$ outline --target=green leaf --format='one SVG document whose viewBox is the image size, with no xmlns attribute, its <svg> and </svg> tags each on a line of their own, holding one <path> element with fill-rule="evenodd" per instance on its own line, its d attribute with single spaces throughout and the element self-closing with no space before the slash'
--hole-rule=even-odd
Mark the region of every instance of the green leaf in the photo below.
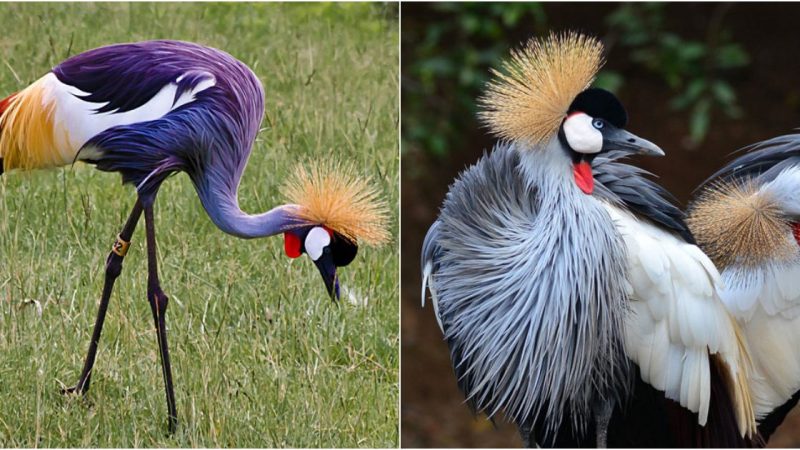
<svg viewBox="0 0 800 450">
<path fill-rule="evenodd" d="M 695 61 L 704 57 L 706 53 L 706 45 L 702 43 L 698 42 L 685 42 L 679 40 L 677 47 L 678 53 L 679 58 L 685 61 Z"/>
<path fill-rule="evenodd" d="M 429 136 L 428 144 L 428 148 L 429 152 L 437 156 L 441 157 L 447 154 L 447 143 L 443 136 L 437 134 Z"/>
<path fill-rule="evenodd" d="M 691 80 L 686 89 L 686 94 L 688 98 L 692 101 L 697 100 L 707 87 L 707 83 L 705 79 L 701 78 Z"/>
<path fill-rule="evenodd" d="M 704 139 L 707 133 L 710 121 L 710 103 L 706 98 L 696 104 L 690 116 L 690 139 L 696 144 L 701 143 Z"/>
<path fill-rule="evenodd" d="M 716 80 L 712 85 L 712 91 L 716 100 L 724 107 L 733 107 L 736 102 L 736 95 L 730 85 L 726 82 L 721 80 Z"/>
<path fill-rule="evenodd" d="M 473 33 L 481 27 L 481 22 L 477 16 L 469 15 L 464 15 L 461 19 L 461 27 L 469 33 Z"/>
<path fill-rule="evenodd" d="M 427 75 L 442 76 L 451 74 L 455 71 L 454 62 L 445 57 L 432 57 L 422 61 L 418 65 L 420 73 Z"/>
<path fill-rule="evenodd" d="M 502 14 L 502 18 L 503 24 L 507 27 L 512 27 L 516 25 L 519 20 L 522 16 L 522 11 L 516 8 L 505 8 Z"/>
<path fill-rule="evenodd" d="M 594 84 L 597 87 L 602 88 L 614 93 L 617 93 L 624 82 L 623 76 L 619 73 L 614 71 L 608 70 L 602 70 L 598 75 Z"/>
<path fill-rule="evenodd" d="M 734 43 L 722 46 L 715 51 L 716 62 L 717 66 L 722 69 L 729 69 L 741 67 L 748 65 L 750 61 L 750 58 L 747 52 L 738 44 L 732 44 Z"/>
</svg>

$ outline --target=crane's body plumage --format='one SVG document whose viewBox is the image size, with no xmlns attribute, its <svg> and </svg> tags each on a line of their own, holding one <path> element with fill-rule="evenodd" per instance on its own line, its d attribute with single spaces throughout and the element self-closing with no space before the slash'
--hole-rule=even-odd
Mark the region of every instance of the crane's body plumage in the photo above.
<svg viewBox="0 0 800 450">
<path fill-rule="evenodd" d="M 241 139 L 253 138 L 263 112 L 263 92 L 254 74 L 242 64 L 223 52 L 191 43 L 167 41 L 150 41 L 141 43 L 113 45 L 92 50 L 67 59 L 23 91 L 13 95 L 6 109 L 2 123 L 11 132 L 5 133 L 1 146 L 6 169 L 30 169 L 69 164 L 79 158 L 100 161 L 105 148 L 91 149 L 104 140 L 101 132 L 110 135 L 131 131 L 115 128 L 174 118 L 189 110 L 226 108 L 222 112 L 231 115 L 230 126 L 238 126 L 246 130 Z M 141 181 L 147 175 L 136 177 L 132 173 L 126 181 Z M 87 154 L 79 155 L 85 149 Z"/>
<path fill-rule="evenodd" d="M 674 401 L 696 413 L 698 424 L 708 424 L 710 414 L 716 414 L 718 422 L 727 420 L 720 417 L 720 403 L 737 409 L 732 413 L 739 431 L 752 431 L 753 406 L 746 379 L 750 373 L 749 352 L 741 341 L 741 331 L 726 309 L 718 290 L 722 287 L 719 273 L 713 263 L 696 245 L 695 239 L 684 220 L 684 213 L 672 203 L 673 197 L 663 188 L 648 178 L 650 173 L 621 161 L 627 156 L 623 153 L 613 152 L 595 159 L 594 166 L 599 188 L 596 193 L 603 201 L 627 247 L 630 311 L 625 320 L 626 352 L 636 365 L 642 379 Z M 715 393 L 715 382 L 732 386 Z M 717 445 L 738 443 L 735 438 L 717 441 Z"/>
<path fill-rule="evenodd" d="M 520 150 L 502 144 L 459 178 L 446 198 L 435 232 L 439 256 L 433 263 L 437 267 L 430 282 L 461 387 L 474 407 L 493 416 L 501 409 L 518 423 L 533 421 L 545 413 L 553 420 L 548 424 L 557 429 L 564 415 L 569 413 L 575 427 L 583 430 L 595 399 L 619 396 L 618 385 L 626 373 L 621 331 L 624 314 L 624 247 L 601 203 L 579 191 L 572 183 L 564 183 L 571 175 L 570 166 L 555 141 L 545 148 Z"/>
</svg>

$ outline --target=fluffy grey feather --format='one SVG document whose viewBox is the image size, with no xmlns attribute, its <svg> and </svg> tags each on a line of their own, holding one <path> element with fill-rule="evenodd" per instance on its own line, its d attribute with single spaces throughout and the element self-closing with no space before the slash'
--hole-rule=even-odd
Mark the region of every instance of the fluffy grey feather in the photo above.
<svg viewBox="0 0 800 450">
<path fill-rule="evenodd" d="M 624 394 L 628 372 L 622 345 L 622 321 L 626 312 L 624 247 L 613 223 L 598 200 L 579 191 L 574 183 L 570 161 L 555 139 L 542 149 L 518 149 L 504 142 L 462 174 L 450 189 L 439 217 L 424 240 L 422 265 L 450 351 L 458 381 L 472 407 L 492 417 L 500 411 L 520 425 L 543 419 L 547 434 L 555 431 L 567 416 L 576 430 L 585 430 L 594 399 L 611 400 Z"/>
</svg>

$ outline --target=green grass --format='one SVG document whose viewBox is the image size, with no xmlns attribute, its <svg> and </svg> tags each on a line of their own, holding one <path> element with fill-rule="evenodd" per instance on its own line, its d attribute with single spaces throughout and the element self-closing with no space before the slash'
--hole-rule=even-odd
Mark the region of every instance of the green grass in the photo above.
<svg viewBox="0 0 800 450">
<path fill-rule="evenodd" d="M 171 299 L 167 317 L 180 426 L 174 437 L 167 434 L 165 400 L 155 335 L 146 296 L 143 224 L 137 231 L 111 301 L 90 391 L 85 398 L 61 396 L 58 389 L 77 381 L 91 333 L 102 283 L 104 260 L 135 199 L 133 188 L 121 185 L 118 176 L 78 164 L 72 168 L 26 173 L 8 173 L 0 177 L 0 447 L 311 446 L 396 447 L 398 442 L 398 240 L 379 249 L 362 248 L 353 264 L 339 272 L 344 284 L 370 300 L 366 306 L 330 303 L 318 273 L 307 257 L 289 261 L 283 254 L 281 237 L 244 241 L 221 233 L 207 218 L 187 177 L 181 173 L 164 183 L 155 207 L 162 286 Z M 398 202 L 397 97 L 398 35 L 395 6 L 303 4 L 81 4 L 1 4 L 0 14 L 0 94 L 20 90 L 65 57 L 103 44 L 157 38 L 192 40 L 224 49 L 252 67 L 265 85 L 267 115 L 239 190 L 243 210 L 260 213 L 282 202 L 279 188 L 286 173 L 300 160 L 332 157 L 353 163 L 380 185 L 393 211 Z M 393 213 L 390 233 L 397 237 L 397 216 Z"/>
</svg>

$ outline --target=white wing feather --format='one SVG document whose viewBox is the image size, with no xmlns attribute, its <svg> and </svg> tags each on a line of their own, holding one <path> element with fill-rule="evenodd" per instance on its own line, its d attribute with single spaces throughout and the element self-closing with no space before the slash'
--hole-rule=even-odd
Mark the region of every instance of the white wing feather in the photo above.
<svg viewBox="0 0 800 450">
<path fill-rule="evenodd" d="M 734 322 L 715 291 L 720 276 L 713 264 L 703 252 L 672 234 L 649 223 L 640 221 L 630 214 L 612 205 L 604 204 L 628 248 L 628 280 L 631 285 L 631 312 L 626 321 L 625 343 L 628 354 L 639 367 L 642 379 L 688 409 L 698 414 L 700 424 L 705 425 L 708 417 L 710 398 L 710 381 L 709 354 L 718 353 L 729 368 L 734 377 L 740 366 L 740 355 Z"/>
<path fill-rule="evenodd" d="M 129 111 L 96 113 L 96 110 L 106 104 L 84 101 L 81 97 L 89 94 L 75 87 L 62 83 L 51 71 L 39 80 L 45 92 L 45 102 L 54 104 L 53 125 L 56 130 L 66 130 L 64 134 L 58 134 L 56 145 L 65 165 L 74 161 L 76 154 L 86 142 L 99 133 L 113 127 L 158 119 L 175 109 L 195 100 L 196 94 L 215 85 L 216 81 L 211 75 L 197 84 L 194 88 L 181 94 L 180 98 L 175 99 L 179 77 L 174 82 L 167 84 L 145 104 Z M 91 149 L 80 157 L 92 159 Z"/>
</svg>

